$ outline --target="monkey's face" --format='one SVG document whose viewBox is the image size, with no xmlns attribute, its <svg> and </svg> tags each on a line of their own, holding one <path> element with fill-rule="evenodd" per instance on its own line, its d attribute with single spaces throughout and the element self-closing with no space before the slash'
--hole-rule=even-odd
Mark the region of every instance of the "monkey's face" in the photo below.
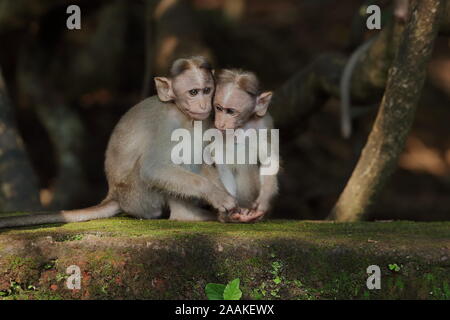
<svg viewBox="0 0 450 320">
<path fill-rule="evenodd" d="M 214 82 L 212 74 L 209 71 L 201 69 L 191 69 L 185 71 L 173 79 L 172 84 L 175 98 L 174 101 L 180 110 L 194 120 L 203 120 L 209 117 L 212 109 L 212 99 L 214 92 Z"/>
<path fill-rule="evenodd" d="M 256 104 L 256 97 L 252 96 L 232 83 L 228 83 L 224 85 L 217 85 L 214 98 L 215 118 L 215 127 L 221 130 L 241 128 L 248 120 L 254 112 Z"/>
</svg>

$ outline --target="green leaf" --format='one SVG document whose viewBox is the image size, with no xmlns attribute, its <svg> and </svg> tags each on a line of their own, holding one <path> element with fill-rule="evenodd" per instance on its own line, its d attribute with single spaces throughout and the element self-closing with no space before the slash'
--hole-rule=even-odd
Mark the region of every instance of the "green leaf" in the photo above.
<svg viewBox="0 0 450 320">
<path fill-rule="evenodd" d="M 402 269 L 395 263 L 393 264 L 389 264 L 388 266 L 391 271 L 399 272 Z"/>
<path fill-rule="evenodd" d="M 274 280 L 273 278 L 273 282 L 276 284 L 280 284 L 282 282 L 281 278 L 277 276 Z"/>
<path fill-rule="evenodd" d="M 226 287 L 225 285 L 221 284 L 210 283 L 206 285 L 205 290 L 206 296 L 207 296 L 209 300 L 224 300 L 224 291 Z"/>
<path fill-rule="evenodd" d="M 240 280 L 241 279 L 237 278 L 227 284 L 223 293 L 223 299 L 226 300 L 240 300 L 241 296 L 242 296 L 242 292 L 239 287 L 240 283 Z"/>
</svg>

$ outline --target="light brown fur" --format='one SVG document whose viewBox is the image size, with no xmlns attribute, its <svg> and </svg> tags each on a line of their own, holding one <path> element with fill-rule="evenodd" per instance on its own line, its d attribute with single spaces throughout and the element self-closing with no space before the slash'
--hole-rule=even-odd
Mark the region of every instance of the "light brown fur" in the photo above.
<svg viewBox="0 0 450 320">
<path fill-rule="evenodd" d="M 272 96 L 272 92 L 260 92 L 258 79 L 254 73 L 246 71 L 233 69 L 235 70 L 223 70 L 218 74 L 216 84 L 216 91 L 213 104 L 215 108 L 215 127 L 222 130 L 229 129 L 236 129 L 240 128 L 245 129 L 273 129 L 272 117 L 266 112 Z M 236 197 L 238 201 L 239 207 L 246 208 L 231 215 L 230 220 L 238 222 L 250 222 L 259 220 L 267 213 L 270 208 L 270 204 L 278 189 L 277 175 L 271 175 L 261 176 L 259 171 L 260 165 L 254 164 L 236 164 L 234 165 L 225 165 L 224 170 L 230 170 L 235 180 L 236 188 Z"/>
<path fill-rule="evenodd" d="M 216 219 L 214 215 L 208 214 L 191 204 L 197 201 L 204 200 L 220 212 L 232 211 L 236 206 L 236 200 L 228 194 L 218 178 L 214 181 L 213 176 L 207 178 L 199 174 L 202 169 L 202 165 L 175 165 L 171 160 L 171 150 L 174 143 L 170 140 L 173 130 L 181 128 L 193 130 L 192 121 L 197 120 L 202 121 L 205 128 L 211 126 L 209 116 L 212 108 L 211 104 L 214 91 L 214 81 L 209 65 L 203 57 L 188 58 L 175 61 L 171 78 L 160 77 L 154 78 L 158 95 L 146 99 L 130 109 L 120 120 L 113 131 L 106 151 L 105 170 L 109 188 L 108 195 L 100 205 L 80 210 L 64 211 L 55 214 L 33 215 L 17 218 L 8 218 L 0 219 L 0 228 L 47 223 L 82 221 L 104 218 L 116 215 L 122 211 L 138 218 L 148 219 L 160 217 L 164 206 L 172 207 L 171 218 L 179 220 L 195 220 Z"/>
</svg>

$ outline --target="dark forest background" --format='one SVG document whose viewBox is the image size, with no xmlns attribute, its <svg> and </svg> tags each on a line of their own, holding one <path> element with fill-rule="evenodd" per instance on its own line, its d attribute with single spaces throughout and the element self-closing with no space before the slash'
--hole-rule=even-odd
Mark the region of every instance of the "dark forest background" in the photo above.
<svg viewBox="0 0 450 320">
<path fill-rule="evenodd" d="M 104 153 L 110 133 L 120 117 L 144 97 L 154 94 L 152 76 L 167 74 L 167 66 L 179 55 L 199 53 L 209 56 L 217 67 L 239 67 L 256 71 L 266 89 L 276 90 L 291 77 L 308 66 L 319 54 L 335 52 L 348 56 L 365 39 L 374 33 L 366 33 L 361 20 L 363 7 L 361 0 L 220 0 L 164 1 L 122 0 L 50 1 L 0 0 L 0 63 L 18 133 L 23 141 L 23 148 L 32 168 L 28 173 L 12 168 L 4 158 L 0 170 L 8 170 L 11 180 L 24 179 L 38 186 L 36 201 L 20 198 L 9 199 L 9 180 L 0 181 L 3 195 L 0 211 L 72 209 L 92 205 L 103 199 L 107 190 L 103 169 Z M 450 37 L 438 36 L 413 128 L 395 173 L 368 218 L 381 219 L 446 220 L 450 219 Z M 355 130 L 350 140 L 340 137 L 339 116 L 339 98 L 328 98 L 319 109 L 280 125 L 283 168 L 280 177 L 280 193 L 274 209 L 274 218 L 321 219 L 327 217 L 349 178 L 370 131 L 377 112 L 376 106 L 355 119 Z M 66 25 L 66 7 L 74 3 L 81 7 L 82 30 L 67 30 Z M 383 28 L 389 19 L 389 1 L 379 1 L 383 7 Z M 282 113 L 283 104 L 275 106 Z"/>
</svg>

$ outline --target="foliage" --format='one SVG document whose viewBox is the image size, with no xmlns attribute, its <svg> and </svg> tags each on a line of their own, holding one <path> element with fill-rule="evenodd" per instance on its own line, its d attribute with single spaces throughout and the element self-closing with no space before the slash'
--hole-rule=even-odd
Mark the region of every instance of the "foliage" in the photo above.
<svg viewBox="0 0 450 320">
<path fill-rule="evenodd" d="M 220 284 L 210 283 L 206 285 L 205 290 L 207 296 L 209 300 L 240 300 L 242 296 L 242 292 L 239 287 L 240 285 L 240 279 L 236 278 L 228 283 L 227 285 Z"/>
</svg>

